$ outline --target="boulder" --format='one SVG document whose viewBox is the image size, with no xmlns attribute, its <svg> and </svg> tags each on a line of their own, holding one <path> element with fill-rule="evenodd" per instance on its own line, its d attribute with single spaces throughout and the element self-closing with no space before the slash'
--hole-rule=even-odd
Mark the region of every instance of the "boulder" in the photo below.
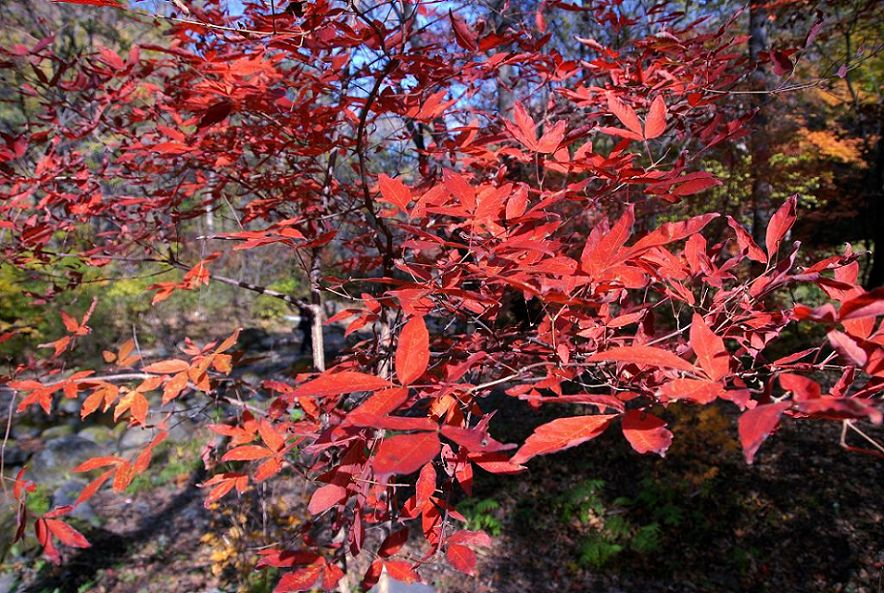
<svg viewBox="0 0 884 593">
<path fill-rule="evenodd" d="M 100 446 L 93 442 L 77 435 L 68 435 L 50 439 L 46 439 L 44 448 L 34 456 L 31 468 L 30 478 L 37 482 L 46 485 L 57 484 L 63 481 L 74 467 L 89 458 L 103 454 Z"/>
</svg>

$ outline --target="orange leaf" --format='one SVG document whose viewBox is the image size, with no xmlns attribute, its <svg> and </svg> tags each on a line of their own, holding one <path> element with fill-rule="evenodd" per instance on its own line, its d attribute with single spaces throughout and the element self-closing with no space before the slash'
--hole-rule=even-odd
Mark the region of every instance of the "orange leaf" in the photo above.
<svg viewBox="0 0 884 593">
<path fill-rule="evenodd" d="M 174 374 L 186 371 L 191 367 L 186 361 L 176 359 L 157 362 L 149 365 L 144 368 L 144 371 L 151 373 L 168 374 Z"/>
</svg>

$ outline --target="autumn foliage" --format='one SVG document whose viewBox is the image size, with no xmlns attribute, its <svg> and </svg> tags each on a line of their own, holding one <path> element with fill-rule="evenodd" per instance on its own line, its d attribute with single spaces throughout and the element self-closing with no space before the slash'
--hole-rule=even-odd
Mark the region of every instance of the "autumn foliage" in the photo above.
<svg viewBox="0 0 884 593">
<path fill-rule="evenodd" d="M 105 412 L 152 437 L 138 455 L 94 457 L 74 469 L 91 477 L 77 505 L 107 486 L 120 493 L 148 466 L 181 400 L 202 400 L 224 411 L 227 420 L 208 426 L 218 438 L 206 453 L 206 504 L 243 493 L 266 479 L 309 479 L 317 484 L 308 510 L 332 537 L 317 539 L 307 525 L 261 557 L 261 565 L 285 568 L 277 592 L 334 589 L 345 575 L 341 559 L 366 554 L 373 559 L 362 583 L 375 583 L 383 569 L 402 581 L 419 581 L 421 563 L 440 553 L 461 572 L 476 570 L 476 549 L 490 544 L 487 534 L 464 530 L 451 493 L 470 490 L 475 471 L 518 475 L 552 454 L 618 430 L 637 453 L 665 455 L 674 437 L 661 412 L 674 401 L 704 406 L 723 400 L 739 412 L 739 435 L 749 464 L 782 421 L 812 419 L 881 422 L 884 375 L 884 292 L 860 287 L 858 257 L 850 250 L 809 263 L 789 236 L 801 208 L 801 196 L 792 196 L 771 213 L 762 245 L 738 219 L 702 209 L 703 192 L 720 183 L 701 167 L 699 154 L 744 136 L 751 113 L 734 114 L 721 102 L 748 68 L 739 34 L 680 19 L 665 3 L 654 7 L 643 24 L 622 17 L 615 3 L 541 2 L 533 26 L 491 26 L 468 3 L 442 11 L 436 3 L 379 3 L 367 11 L 343 2 L 248 3 L 238 25 L 212 0 L 165 18 L 141 16 L 147 26 L 166 27 L 167 43 L 134 45 L 126 56 L 104 49 L 71 60 L 53 54 L 51 41 L 3 49 L 3 67 L 27 70 L 30 84 L 22 89 L 36 116 L 0 146 L 0 249 L 6 261 L 25 270 L 50 266 L 71 257 L 91 267 L 160 266 L 181 271 L 180 280 L 156 283 L 153 302 L 218 281 L 308 308 L 332 299 L 346 304 L 328 323 L 344 323 L 358 341 L 327 367 L 314 357 L 315 372 L 255 386 L 268 398 L 265 409 L 244 408 L 234 397 L 237 334 L 204 345 L 187 341 L 177 356 L 144 361 L 131 340 L 105 345 L 106 368 L 73 371 L 64 360 L 90 333 L 90 309 L 53 311 L 53 296 L 78 284 L 73 274 L 40 296 L 48 315 L 61 315 L 67 334 L 45 346 L 46 357 L 23 360 L 3 382 L 16 393 L 17 411 L 50 410 L 62 398 L 80 398 L 82 418 Z M 279 294 L 219 274 L 230 253 L 272 248 L 297 253 L 311 296 Z M 539 406 L 576 405 L 584 411 L 542 424 L 521 444 L 495 440 L 488 396 L 495 392 Z M 60 560 L 59 546 L 86 547 L 88 541 L 63 520 L 72 506 L 29 518 L 23 501 L 34 487 L 23 470 L 15 481 L 20 533 L 33 528 L 49 559 Z M 552 42 L 547 25 L 563 13 L 582 12 L 631 34 L 616 48 L 581 36 L 568 47 Z M 232 217 L 238 230 L 199 237 L 181 231 L 209 211 Z M 797 325 L 824 328 L 825 340 L 785 353 L 777 339 Z M 513 91 L 512 109 L 500 108 L 492 90 L 515 71 L 532 94 Z M 397 558 L 412 525 L 426 540 L 424 560 Z M 796 286 L 810 286 L 828 301 L 806 304 L 791 298 Z M 100 10 L 127 10 L 116 0 L 68 0 Z M 369 527 L 383 530 L 381 542 L 364 551 Z M 85 138 L 103 137 L 102 150 L 86 148 Z"/>
</svg>

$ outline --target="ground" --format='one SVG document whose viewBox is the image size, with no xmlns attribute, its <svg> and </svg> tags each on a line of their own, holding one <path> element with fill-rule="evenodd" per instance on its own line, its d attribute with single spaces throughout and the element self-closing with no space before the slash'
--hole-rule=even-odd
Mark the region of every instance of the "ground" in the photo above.
<svg viewBox="0 0 884 593">
<path fill-rule="evenodd" d="M 477 576 L 460 575 L 440 561 L 428 563 L 423 573 L 439 592 L 572 592 L 631 593 L 768 592 L 873 593 L 881 590 L 884 544 L 879 486 L 884 482 L 884 461 L 839 448 L 840 427 L 837 423 L 790 422 L 764 445 L 754 466 L 746 465 L 734 439 L 734 416 L 726 407 L 667 410 L 677 436 L 667 459 L 634 454 L 615 431 L 581 447 L 530 462 L 530 472 L 514 478 L 478 474 L 472 495 L 460 501 L 473 528 L 482 528 L 496 535 L 493 547 L 481 551 Z M 78 592 L 122 593 L 271 591 L 274 576 L 251 571 L 257 549 L 298 524 L 305 515 L 310 486 L 290 480 L 273 484 L 242 501 L 232 499 L 206 510 L 196 483 L 203 479 L 197 463 L 172 459 L 172 450 L 153 478 L 124 495 L 101 493 L 93 505 L 101 526 L 88 529 L 93 548 L 68 554 L 62 567 L 23 561 L 8 567 L 19 572 L 31 593 Z M 500 415 L 496 432 L 501 437 L 520 438 L 551 412 L 513 409 Z M 416 558 L 424 553 L 416 533 L 406 551 Z M 176 452 L 186 457 L 192 449 L 181 447 Z"/>
</svg>

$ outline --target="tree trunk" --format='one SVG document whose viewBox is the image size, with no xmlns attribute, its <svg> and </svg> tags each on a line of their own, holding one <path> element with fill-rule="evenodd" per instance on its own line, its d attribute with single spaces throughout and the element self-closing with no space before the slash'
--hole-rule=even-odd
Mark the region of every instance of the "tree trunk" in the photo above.
<svg viewBox="0 0 884 593">
<path fill-rule="evenodd" d="M 498 69 L 497 84 L 497 108 L 499 116 L 504 119 L 509 119 L 511 115 L 514 103 L 514 95 L 513 91 L 514 75 L 512 66 L 508 65 L 503 65 Z M 506 28 L 510 26 L 512 22 L 509 13 L 510 8 L 507 0 L 495 0 L 491 6 L 492 13 L 491 18 L 498 35 L 504 32 Z"/>
<path fill-rule="evenodd" d="M 884 139 L 882 139 L 879 125 L 879 132 L 876 144 L 875 171 L 872 175 L 873 188 L 871 188 L 869 218 L 872 227 L 871 237 L 873 244 L 872 262 L 865 282 L 866 288 L 871 289 L 884 286 Z"/>
<path fill-rule="evenodd" d="M 750 0 L 749 11 L 749 57 L 755 68 L 750 77 L 750 86 L 753 93 L 750 103 L 756 114 L 753 121 L 751 134 L 749 138 L 751 175 L 752 183 L 750 201 L 752 213 L 752 234 L 757 244 L 764 244 L 764 237 L 771 207 L 770 154 L 770 141 L 768 131 L 769 117 L 768 110 L 769 96 L 764 92 L 768 90 L 768 74 L 765 66 L 759 63 L 760 55 L 769 50 L 768 17 L 764 2 L 757 0 Z"/>
<path fill-rule="evenodd" d="M 323 332 L 324 316 L 324 310 L 322 305 L 320 249 L 313 249 L 311 253 L 310 288 L 311 302 L 309 306 L 311 314 L 311 345 L 314 370 L 320 372 L 325 371 L 326 367 L 324 353 L 324 336 Z"/>
</svg>

